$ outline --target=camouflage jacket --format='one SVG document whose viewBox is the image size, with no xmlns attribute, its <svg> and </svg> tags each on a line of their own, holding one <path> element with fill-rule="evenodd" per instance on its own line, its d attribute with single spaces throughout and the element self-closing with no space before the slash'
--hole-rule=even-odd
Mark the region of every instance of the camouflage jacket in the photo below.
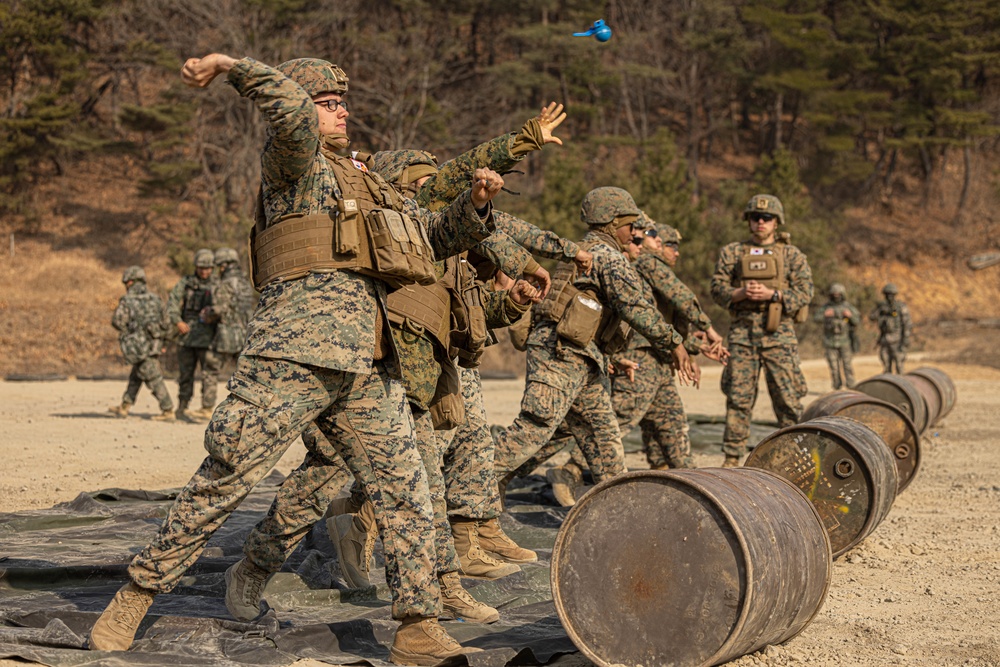
<svg viewBox="0 0 1000 667">
<path fill-rule="evenodd" d="M 897 299 L 892 302 L 884 301 L 879 302 L 869 316 L 870 320 L 876 322 L 879 332 L 879 343 L 897 344 L 904 349 L 908 346 L 912 331 L 912 323 L 908 307 L 902 302 Z"/>
<path fill-rule="evenodd" d="M 637 332 L 646 338 L 657 356 L 662 359 L 668 359 L 672 349 L 683 342 L 681 336 L 663 318 L 660 312 L 646 294 L 644 284 L 613 239 L 601 232 L 591 231 L 584 237 L 583 242 L 596 242 L 589 250 L 594 257 L 591 275 L 578 274 L 572 284 L 578 289 L 591 292 L 605 308 L 609 308 Z M 602 368 L 606 368 L 606 357 L 594 340 L 582 349 L 561 343 L 556 332 L 556 322 L 538 318 L 526 344 L 530 346 L 543 346 L 572 351 L 592 359 Z"/>
<path fill-rule="evenodd" d="M 632 265 L 651 292 L 646 296 L 657 305 L 661 313 L 672 312 L 670 324 L 685 337 L 685 347 L 690 352 L 697 354 L 701 344 L 688 334 L 698 331 L 707 331 L 712 325 L 710 318 L 704 313 L 695 295 L 675 274 L 668 263 L 658 254 L 644 251 Z M 634 333 L 629 347 L 635 349 L 652 345 L 644 337 Z"/>
<path fill-rule="evenodd" d="M 838 302 L 830 300 L 821 309 L 814 314 L 814 320 L 823 324 L 823 345 L 828 348 L 851 348 L 852 333 L 860 323 L 860 312 L 846 300 Z"/>
<path fill-rule="evenodd" d="M 216 332 L 216 325 L 206 321 L 202 314 L 209 312 L 213 304 L 213 294 L 218 283 L 214 275 L 208 279 L 203 281 L 196 275 L 185 276 L 174 287 L 168 296 L 167 307 L 168 318 L 173 330 L 170 335 L 176 334 L 176 324 L 183 320 L 191 329 L 187 334 L 179 335 L 176 340 L 179 346 L 195 348 L 210 348 Z"/>
<path fill-rule="evenodd" d="M 149 357 L 154 357 L 160 354 L 166 325 L 166 314 L 163 302 L 159 296 L 149 291 L 144 282 L 134 282 L 127 290 L 126 294 L 121 297 L 112 317 L 112 326 L 119 331 L 119 342 L 122 353 L 128 363 L 137 364 Z"/>
<path fill-rule="evenodd" d="M 784 253 L 784 271 L 787 288 L 783 290 L 783 311 L 779 327 L 774 333 L 766 333 L 765 328 L 767 303 L 747 301 L 732 303 L 732 294 L 739 285 L 739 264 L 747 249 L 760 247 L 749 241 L 730 243 L 722 248 L 711 281 L 711 295 L 717 304 L 729 310 L 731 319 L 727 344 L 760 347 L 773 347 L 798 344 L 793 324 L 793 317 L 800 309 L 808 306 L 812 299 L 814 290 L 811 270 L 805 255 L 795 246 L 785 243 L 777 243 L 762 247 L 771 248 Z"/>
<path fill-rule="evenodd" d="M 549 259 L 564 260 L 573 260 L 579 251 L 579 246 L 574 242 L 564 239 L 554 232 L 543 230 L 528 222 L 504 212 L 495 212 L 497 229 L 504 232 L 518 244 L 533 253 Z"/>
<path fill-rule="evenodd" d="M 385 282 L 345 270 L 326 273 L 313 273 L 301 279 L 276 282 L 265 286 L 250 322 L 243 354 L 285 359 L 304 364 L 362 374 L 369 373 L 373 363 L 378 309 L 385 310 Z M 306 91 L 275 69 L 248 57 L 236 62 L 227 79 L 241 95 L 252 100 L 269 125 L 268 136 L 261 157 L 261 191 L 268 225 L 288 213 L 324 213 L 335 207 L 342 195 L 329 162 L 322 153 L 317 110 Z M 485 220 L 476 213 L 467 189 L 445 210 L 435 213 L 420 208 L 412 200 L 402 200 L 403 212 L 423 224 L 437 257 L 448 257 L 471 247 L 495 231 L 491 213 Z M 382 178 L 371 172 L 370 177 L 382 184 Z"/>
<path fill-rule="evenodd" d="M 221 276 L 214 294 L 213 311 L 218 318 L 215 337 L 213 341 L 213 350 L 223 354 L 237 354 L 242 350 L 246 335 L 248 322 L 256 304 L 257 296 L 253 286 L 239 267 L 234 264 Z"/>
</svg>

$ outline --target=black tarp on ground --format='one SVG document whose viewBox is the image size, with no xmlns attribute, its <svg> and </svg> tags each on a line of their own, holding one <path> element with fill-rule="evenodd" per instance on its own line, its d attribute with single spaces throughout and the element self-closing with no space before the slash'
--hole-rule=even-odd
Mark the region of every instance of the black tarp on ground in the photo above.
<svg viewBox="0 0 1000 667">
<path fill-rule="evenodd" d="M 233 621 L 224 607 L 224 571 L 240 558 L 243 539 L 269 506 L 281 477 L 275 474 L 260 484 L 210 542 L 203 555 L 171 594 L 158 595 L 128 654 L 85 651 L 88 630 L 125 579 L 128 560 L 152 537 L 171 502 L 174 494 L 113 489 L 78 496 L 75 500 L 44 510 L 0 514 L 0 658 L 19 658 L 49 665 L 286 665 L 308 657 L 333 664 L 385 664 L 396 625 L 390 618 L 389 596 L 380 567 L 372 576 L 378 585 L 366 591 L 345 589 L 325 526 L 319 523 L 282 570 L 269 583 L 263 596 L 270 609 L 254 623 Z M 512 511 L 503 524 L 520 544 L 539 550 L 540 562 L 523 566 L 522 572 L 497 581 L 464 580 L 478 598 L 500 609 L 501 621 L 490 626 L 448 621 L 447 628 L 460 642 L 486 649 L 469 660 L 473 666 L 542 665 L 562 654 L 575 652 L 554 611 L 550 593 L 548 563 L 555 534 L 567 510 L 535 504 L 544 485 L 538 477 L 511 491 Z"/>
<path fill-rule="evenodd" d="M 243 540 L 269 506 L 282 477 L 275 473 L 262 482 L 211 540 L 203 554 L 172 593 L 158 596 L 128 653 L 92 652 L 85 649 L 89 629 L 126 578 L 126 568 L 133 555 L 153 536 L 173 499 L 173 493 L 114 489 L 79 495 L 75 500 L 48 509 L 0 514 L 0 658 L 18 658 L 55 666 L 104 665 L 287 665 L 305 657 L 333 664 L 385 665 L 396 624 L 390 619 L 389 594 L 385 585 L 380 547 L 376 551 L 375 584 L 367 591 L 346 589 L 324 523 L 318 524 L 285 566 L 268 584 L 263 596 L 270 610 L 251 624 L 232 620 L 224 606 L 224 571 L 241 557 Z M 447 629 L 462 643 L 486 649 L 468 660 L 475 667 L 564 663 L 590 664 L 579 656 L 559 657 L 576 652 L 554 612 L 549 581 L 549 563 L 555 536 L 568 510 L 556 506 L 543 477 L 515 480 L 508 489 L 508 514 L 503 517 L 504 528 L 518 543 L 539 552 L 539 563 L 522 566 L 522 572 L 496 581 L 463 580 L 477 598 L 501 610 L 501 621 L 488 626 L 447 621 Z M 717 419 L 692 420 L 691 439 L 696 449 L 718 452 L 722 426 Z M 773 430 L 773 426 L 753 424 L 752 443 Z M 626 452 L 641 448 L 637 431 L 626 439 Z"/>
</svg>

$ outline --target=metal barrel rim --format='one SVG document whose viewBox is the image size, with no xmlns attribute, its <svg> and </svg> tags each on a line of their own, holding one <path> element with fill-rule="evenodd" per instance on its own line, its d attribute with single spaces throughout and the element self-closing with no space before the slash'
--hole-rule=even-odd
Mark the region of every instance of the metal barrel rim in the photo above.
<svg viewBox="0 0 1000 667">
<path fill-rule="evenodd" d="M 941 407 L 938 416 L 933 422 L 929 421 L 928 428 L 938 423 L 951 412 L 957 401 L 957 391 L 953 381 L 948 374 L 938 368 L 930 367 L 921 367 L 908 372 L 907 375 L 915 375 L 927 379 L 938 392 L 941 400 Z"/>
<path fill-rule="evenodd" d="M 856 390 L 839 390 L 825 394 L 810 404 L 799 419 L 800 424 L 824 416 L 843 416 L 854 419 L 863 423 L 883 437 L 896 462 L 898 477 L 897 495 L 909 486 L 920 470 L 922 459 L 920 433 L 908 414 L 895 404 Z M 869 422 L 855 414 L 849 414 L 850 409 L 857 406 L 871 406 L 886 410 L 901 420 L 903 429 L 909 434 L 909 439 L 896 442 L 885 440 L 883 432 L 878 430 Z"/>
<path fill-rule="evenodd" d="M 884 386 L 892 387 L 896 393 L 900 394 L 906 398 L 906 403 L 912 413 L 910 417 L 920 433 L 924 432 L 928 426 L 928 418 L 924 398 L 910 380 L 900 374 L 882 373 L 857 383 L 853 389 L 887 401 L 885 397 L 873 392 Z M 903 410 L 907 411 L 906 405 L 899 405 Z M 888 400 L 891 404 L 895 401 Z"/>
</svg>

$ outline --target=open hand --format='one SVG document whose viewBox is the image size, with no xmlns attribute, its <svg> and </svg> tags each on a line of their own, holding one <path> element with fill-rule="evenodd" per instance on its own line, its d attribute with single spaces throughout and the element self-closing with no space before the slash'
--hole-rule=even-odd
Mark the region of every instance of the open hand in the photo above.
<svg viewBox="0 0 1000 667">
<path fill-rule="evenodd" d="M 562 140 L 551 133 L 566 119 L 566 113 L 563 112 L 564 106 L 560 103 L 552 102 L 542 109 L 537 118 L 541 129 L 543 139 L 543 143 L 554 143 L 558 145 L 563 145 Z"/>
</svg>

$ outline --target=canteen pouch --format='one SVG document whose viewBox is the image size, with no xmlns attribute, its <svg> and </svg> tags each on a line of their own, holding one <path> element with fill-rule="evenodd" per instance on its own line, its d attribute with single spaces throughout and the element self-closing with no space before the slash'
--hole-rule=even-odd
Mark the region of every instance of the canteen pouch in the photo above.
<svg viewBox="0 0 1000 667">
<path fill-rule="evenodd" d="M 767 304 L 765 328 L 766 333 L 774 333 L 779 327 L 783 309 L 783 305 L 779 302 L 772 302 Z"/>
<path fill-rule="evenodd" d="M 561 338 L 582 348 L 594 340 L 602 321 L 603 305 L 587 292 L 577 290 L 568 302 L 562 315 L 556 327 L 556 332 Z"/>
<path fill-rule="evenodd" d="M 465 404 L 461 386 L 459 373 L 455 365 L 449 362 L 441 363 L 442 372 L 439 377 L 435 395 L 430 406 L 430 412 L 434 430 L 451 430 L 466 422 Z"/>
</svg>

